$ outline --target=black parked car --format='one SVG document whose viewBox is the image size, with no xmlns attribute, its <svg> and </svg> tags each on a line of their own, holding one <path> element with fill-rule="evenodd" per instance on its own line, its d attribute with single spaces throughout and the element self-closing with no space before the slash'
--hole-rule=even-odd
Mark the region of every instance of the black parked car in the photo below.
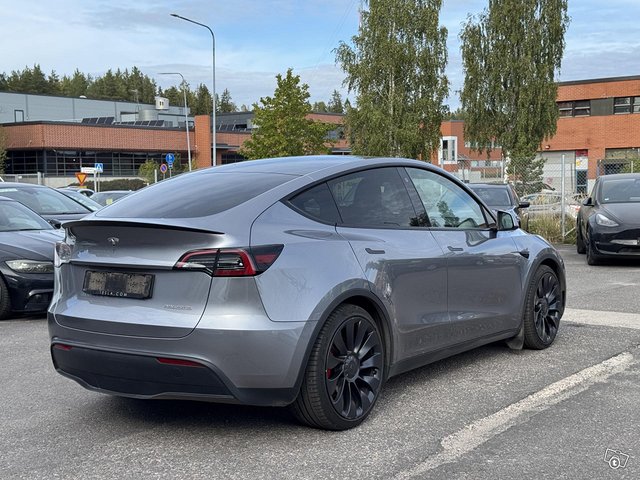
<svg viewBox="0 0 640 480">
<path fill-rule="evenodd" d="M 93 212 L 87 207 L 68 197 L 56 189 L 40 185 L 21 183 L 7 182 L 0 184 L 0 196 L 11 198 L 25 205 L 38 214 L 48 220 L 54 220 L 60 222 L 79 219 Z"/>
<path fill-rule="evenodd" d="M 640 174 L 615 174 L 598 177 L 590 197 L 585 200 L 580 208 L 577 219 L 577 239 L 576 244 L 578 253 L 586 253 L 588 265 L 595 265 L 605 258 L 631 258 L 640 259 Z"/>
<path fill-rule="evenodd" d="M 530 206 L 529 202 L 520 201 L 514 188 L 509 184 L 495 184 L 476 183 L 467 185 L 493 210 L 507 211 L 519 218 L 521 226 L 525 224 L 526 212 L 522 211 Z"/>
<path fill-rule="evenodd" d="M 0 197 L 0 320 L 7 318 L 12 313 L 38 313 L 46 311 L 51 299 L 53 288 L 53 259 L 55 243 L 64 237 L 63 231 L 55 229 L 45 220 L 34 212 L 20 203 L 4 197 Z"/>
</svg>

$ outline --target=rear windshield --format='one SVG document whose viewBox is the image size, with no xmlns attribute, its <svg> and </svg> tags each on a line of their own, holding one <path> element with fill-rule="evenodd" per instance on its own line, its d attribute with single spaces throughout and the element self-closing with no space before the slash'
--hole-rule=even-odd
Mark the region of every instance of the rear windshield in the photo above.
<svg viewBox="0 0 640 480">
<path fill-rule="evenodd" d="M 477 187 L 471 186 L 471 188 L 487 205 L 492 206 L 507 206 L 511 205 L 511 200 L 508 193 L 506 189 L 494 188 L 489 188 Z"/>
<path fill-rule="evenodd" d="M 0 196 L 8 197 L 18 201 L 41 215 L 80 214 L 87 214 L 91 211 L 63 194 L 53 189 L 45 187 L 12 187 L 7 183 L 0 187 Z"/>
<path fill-rule="evenodd" d="M 108 206 L 96 213 L 97 217 L 124 218 L 192 218 L 213 215 L 235 207 L 292 179 L 290 175 L 266 173 L 230 172 L 217 172 L 213 169 L 205 171 L 181 175 L 172 179 L 163 181 L 127 196 Z"/>
</svg>

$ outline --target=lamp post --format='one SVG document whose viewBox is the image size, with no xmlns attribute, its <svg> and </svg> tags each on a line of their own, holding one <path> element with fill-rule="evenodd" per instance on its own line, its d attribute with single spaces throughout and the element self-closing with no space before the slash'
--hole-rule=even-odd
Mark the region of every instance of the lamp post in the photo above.
<svg viewBox="0 0 640 480">
<path fill-rule="evenodd" d="M 179 75 L 182 79 L 182 85 L 184 100 L 185 127 L 187 138 L 187 143 L 188 161 L 189 171 L 192 171 L 191 153 L 190 140 L 188 119 L 187 110 L 187 103 L 186 88 L 187 84 L 182 74 L 178 72 L 161 72 L 160 75 Z"/>
<path fill-rule="evenodd" d="M 200 26 L 205 28 L 210 32 L 212 39 L 212 53 L 213 51 L 212 60 L 212 88 L 213 86 L 212 95 L 212 159 L 212 165 L 216 165 L 217 158 L 216 139 L 216 104 L 215 81 L 215 37 L 214 33 L 210 27 L 204 24 L 171 12 L 171 16 Z"/>
</svg>

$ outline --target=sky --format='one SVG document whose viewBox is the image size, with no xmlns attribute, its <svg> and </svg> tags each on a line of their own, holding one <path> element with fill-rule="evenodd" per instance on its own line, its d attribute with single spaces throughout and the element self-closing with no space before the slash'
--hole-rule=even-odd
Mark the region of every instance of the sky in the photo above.
<svg viewBox="0 0 640 480">
<path fill-rule="evenodd" d="M 212 39 L 209 30 L 170 16 L 174 12 L 207 25 L 215 32 L 216 91 L 229 90 L 235 104 L 249 106 L 261 97 L 272 95 L 276 84 L 275 76 L 291 67 L 309 87 L 312 102 L 328 100 L 334 88 L 353 100 L 354 96 L 343 87 L 344 74 L 336 64 L 334 50 L 341 40 L 347 42 L 357 33 L 360 0 L 135 0 L 19 0 L 0 0 L 0 72 L 9 72 L 38 64 L 48 73 L 55 70 L 58 75 L 72 74 L 75 69 L 98 76 L 110 69 L 138 67 L 164 88 L 179 83 L 174 77 L 157 75 L 169 71 L 182 73 L 192 88 L 202 83 L 212 86 Z M 567 33 L 565 54 L 559 80 L 574 80 L 640 74 L 640 40 L 637 23 L 640 13 L 640 0 L 569 0 L 570 25 Z M 459 104 L 457 92 L 462 87 L 463 77 L 458 36 L 462 25 L 470 14 L 477 14 L 488 5 L 488 0 L 443 0 L 440 22 L 448 29 L 449 64 L 446 71 L 452 86 L 448 104 L 453 111 Z"/>
</svg>

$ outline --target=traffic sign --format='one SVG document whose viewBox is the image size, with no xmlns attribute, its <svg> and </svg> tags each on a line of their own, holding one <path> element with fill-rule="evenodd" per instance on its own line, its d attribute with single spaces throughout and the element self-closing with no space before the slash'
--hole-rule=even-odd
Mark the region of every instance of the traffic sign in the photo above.
<svg viewBox="0 0 640 480">
<path fill-rule="evenodd" d="M 95 168 L 96 167 L 81 167 L 81 172 L 87 174 L 94 174 L 97 172 Z"/>
<path fill-rule="evenodd" d="M 75 175 L 78 181 L 80 186 L 83 186 L 85 181 L 86 181 L 87 175 L 86 173 L 80 172 L 76 172 Z"/>
<path fill-rule="evenodd" d="M 103 173 L 103 163 L 95 163 L 95 169 L 96 173 Z"/>
<path fill-rule="evenodd" d="M 165 174 L 167 171 L 167 164 L 163 164 L 165 163 L 161 164 L 160 169 L 161 173 Z"/>
<path fill-rule="evenodd" d="M 170 153 L 168 153 L 167 155 L 166 153 L 165 159 L 170 169 L 171 169 L 173 164 L 175 160 L 175 158 L 174 154 Z"/>
</svg>

